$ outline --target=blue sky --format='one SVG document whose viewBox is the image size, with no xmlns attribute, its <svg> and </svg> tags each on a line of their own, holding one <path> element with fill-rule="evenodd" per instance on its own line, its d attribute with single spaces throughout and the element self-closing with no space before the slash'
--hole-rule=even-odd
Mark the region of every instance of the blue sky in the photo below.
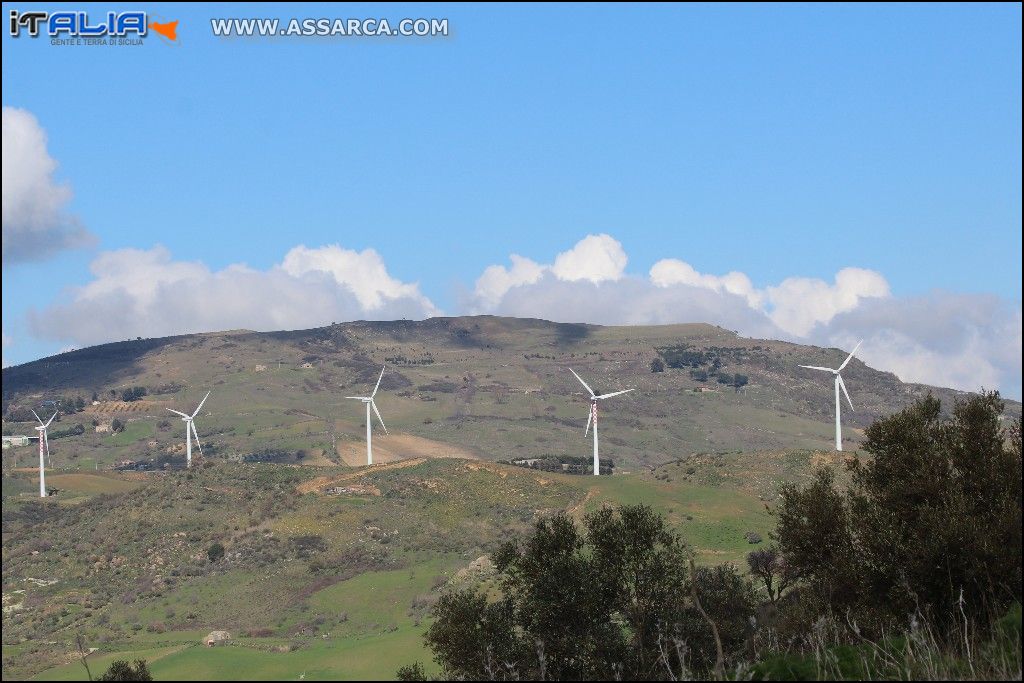
<svg viewBox="0 0 1024 683">
<path fill-rule="evenodd" d="M 239 262 L 263 273 L 277 268 L 296 245 L 376 251 L 392 279 L 417 288 L 421 312 L 531 312 L 510 302 L 479 306 L 477 280 L 489 265 L 507 265 L 513 252 L 544 268 L 588 236 L 607 235 L 628 255 L 628 264 L 600 277 L 553 269 L 499 294 L 537 299 L 565 282 L 594 288 L 646 277 L 659 260 L 679 259 L 703 275 L 741 271 L 761 293 L 793 277 L 832 283 L 843 268 L 864 269 L 885 278 L 885 299 L 913 310 L 947 310 L 947 298 L 962 300 L 958 335 L 1016 333 L 1016 364 L 997 368 L 1003 387 L 1020 386 L 1021 214 L 1021 5 L 568 7 L 388 6 L 187 7 L 153 4 L 142 7 L 152 15 L 180 20 L 177 46 L 151 37 L 139 47 L 54 47 L 45 39 L 3 37 L 3 106 L 30 112 L 46 135 L 54 182 L 68 184 L 74 195 L 62 208 L 94 237 L 90 246 L 62 250 L 40 261 L 5 258 L 3 273 L 4 362 L 16 363 L 100 339 L 38 323 L 39 315 L 59 317 L 94 278 L 89 265 L 103 253 L 164 246 L 170 262 L 201 262 L 212 274 Z M 448 17 L 452 34 L 448 38 L 227 40 L 211 36 L 209 17 Z M 783 324 L 776 335 L 837 344 L 849 337 L 826 312 L 816 332 Z M 904 328 L 905 341 L 969 364 L 967 345 L 924 340 Z M 114 329 L 127 336 L 167 333 L 141 315 L 137 329 Z M 993 319 L 972 320 L 973 298 L 995 305 Z M 726 317 L 715 322 L 753 333 L 762 328 Z M 361 301 L 354 318 L 388 314 Z M 845 304 L 829 310 L 833 317 L 867 313 Z M 84 4 L 93 13 L 140 7 Z M 570 311 L 539 306 L 537 312 L 571 318 Z M 51 7 L 4 3 L 5 12 Z M 877 356 L 898 371 L 912 363 Z M 769 313 L 783 302 L 766 295 L 763 307 Z M 611 317 L 597 322 L 662 322 Z"/>
</svg>

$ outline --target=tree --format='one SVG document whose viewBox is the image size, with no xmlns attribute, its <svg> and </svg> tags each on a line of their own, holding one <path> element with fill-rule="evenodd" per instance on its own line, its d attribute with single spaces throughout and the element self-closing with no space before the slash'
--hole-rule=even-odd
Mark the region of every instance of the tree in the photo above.
<svg viewBox="0 0 1024 683">
<path fill-rule="evenodd" d="M 117 660 L 112 663 L 106 672 L 96 679 L 99 681 L 152 681 L 153 679 L 145 660 L 140 659 L 135 661 L 134 667 L 128 661 L 122 660 Z"/>
<path fill-rule="evenodd" d="M 527 539 L 507 542 L 492 556 L 500 577 L 501 599 L 489 600 L 487 594 L 469 589 L 446 594 L 436 604 L 426 640 L 447 679 L 661 679 L 697 664 L 707 674 L 717 659 L 712 630 L 689 599 L 694 590 L 706 602 L 730 657 L 741 650 L 753 609 L 753 588 L 731 568 L 692 574 L 685 567 L 688 553 L 682 540 L 668 528 L 664 519 L 644 505 L 602 509 L 585 517 L 582 530 L 564 512 L 538 522 Z"/>
<path fill-rule="evenodd" d="M 650 369 L 652 373 L 659 373 L 664 372 L 665 365 L 661 358 L 656 358 L 651 361 L 650 365 Z"/>
<path fill-rule="evenodd" d="M 396 679 L 400 681 L 427 681 L 428 679 L 425 670 L 420 662 L 412 663 L 414 664 L 401 666 L 396 673 Z"/>
<path fill-rule="evenodd" d="M 937 625 L 960 616 L 960 604 L 966 612 L 998 611 L 1021 599 L 1021 444 L 1020 419 L 1007 430 L 1000 421 L 1004 405 L 995 391 L 956 402 L 950 416 L 943 417 L 940 401 L 930 395 L 896 414 L 876 421 L 866 431 L 865 449 L 874 457 L 865 463 L 851 462 L 852 482 L 849 492 L 836 492 L 832 472 L 822 471 L 808 489 L 784 487 L 778 514 L 777 542 L 786 562 L 791 565 L 810 604 L 841 614 L 851 609 L 862 626 L 873 623 L 876 629 L 903 621 L 908 613 L 923 612 Z"/>
<path fill-rule="evenodd" d="M 225 553 L 224 546 L 218 542 L 214 542 L 208 549 L 207 554 L 209 561 L 215 563 L 224 557 Z"/>
<path fill-rule="evenodd" d="M 761 579 L 764 584 L 770 602 L 776 602 L 783 592 L 792 584 L 794 577 L 790 568 L 782 555 L 775 546 L 753 551 L 747 555 L 747 561 L 751 574 Z"/>
</svg>

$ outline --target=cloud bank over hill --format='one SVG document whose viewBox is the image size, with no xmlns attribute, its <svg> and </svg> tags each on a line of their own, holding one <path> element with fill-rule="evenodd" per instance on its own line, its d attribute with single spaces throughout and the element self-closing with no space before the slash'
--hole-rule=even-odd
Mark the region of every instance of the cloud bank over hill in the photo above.
<svg viewBox="0 0 1024 683">
<path fill-rule="evenodd" d="M 629 258 L 620 242 L 609 234 L 591 234 L 543 264 L 513 253 L 507 263 L 484 267 L 467 301 L 451 314 L 491 314 L 610 325 L 628 325 L 708 322 L 751 336 L 846 348 L 865 338 L 860 357 L 874 367 L 895 372 L 901 379 L 963 389 L 1000 388 L 1007 396 L 1021 396 L 1021 305 L 992 295 L 934 292 L 914 297 L 895 297 L 882 273 L 855 267 L 843 268 L 829 281 L 795 275 L 759 288 L 740 270 L 721 274 L 702 273 L 685 261 L 669 256 L 658 261 L 643 275 L 627 272 Z M 301 328 L 354 319 L 424 318 L 443 313 L 414 283 L 401 281 L 389 272 L 382 256 L 372 249 L 353 251 L 336 244 L 314 247 L 298 245 L 268 270 L 257 270 L 239 263 L 214 272 L 200 262 L 176 261 L 163 246 L 102 252 L 91 264 L 93 279 L 47 308 L 29 313 L 32 334 L 82 346 L 120 339 L 241 328 L 263 331 Z"/>
</svg>

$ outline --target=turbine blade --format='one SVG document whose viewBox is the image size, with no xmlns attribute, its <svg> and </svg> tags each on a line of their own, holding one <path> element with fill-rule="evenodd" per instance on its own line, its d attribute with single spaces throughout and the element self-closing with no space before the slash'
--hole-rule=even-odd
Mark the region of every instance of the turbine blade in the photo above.
<svg viewBox="0 0 1024 683">
<path fill-rule="evenodd" d="M 569 368 L 572 373 L 578 380 L 587 390 L 591 397 L 594 397 L 595 395 L 593 391 L 589 385 L 571 368 Z"/>
<path fill-rule="evenodd" d="M 41 419 L 39 417 L 37 413 L 33 410 L 31 410 L 32 413 L 35 417 L 41 426 L 43 423 Z"/>
<path fill-rule="evenodd" d="M 55 411 L 55 413 L 51 417 L 46 423 L 43 427 L 47 427 L 50 425 L 57 415 L 59 411 Z"/>
<path fill-rule="evenodd" d="M 180 416 L 181 416 L 185 418 L 189 418 L 190 416 L 186 414 L 176 410 L 168 408 L 165 409 Z"/>
<path fill-rule="evenodd" d="M 863 342 L 863 340 L 860 340 L 843 363 L 839 367 L 836 372 L 841 372 L 841 370 L 845 368 L 859 348 Z"/>
<path fill-rule="evenodd" d="M 48 444 L 48 438 L 47 433 L 44 429 L 43 434 L 43 438 L 45 449 L 46 457 L 49 461 L 50 455 Z"/>
<path fill-rule="evenodd" d="M 846 397 L 851 409 L 855 411 L 853 404 L 844 382 L 840 374 L 836 375 L 839 385 L 843 392 Z"/>
<path fill-rule="evenodd" d="M 371 400 L 375 396 L 377 392 L 381 382 L 386 366 L 384 366 L 381 372 L 376 385 L 373 391 L 370 396 Z"/>
<path fill-rule="evenodd" d="M 594 397 L 599 400 L 604 399 L 623 394 L 628 393 L 636 389 L 628 389 L 626 390 L 618 391 Z"/>
<path fill-rule="evenodd" d="M 383 421 L 380 413 L 374 401 L 371 398 L 370 403 L 380 422 L 382 427 L 383 427 L 386 434 L 389 434 L 387 429 Z"/>
<path fill-rule="evenodd" d="M 837 372 L 830 368 L 818 366 L 800 365 L 798 367 L 817 370 L 831 372 Z"/>
<path fill-rule="evenodd" d="M 344 398 L 349 399 L 364 400 L 368 400 L 369 398 L 370 397 L 352 396 L 347 396 Z"/>
<path fill-rule="evenodd" d="M 202 447 L 199 439 L 196 427 L 194 421 L 190 421 L 190 425 L 197 445 L 199 448 L 200 455 L 203 455 Z"/>
<path fill-rule="evenodd" d="M 585 431 L 585 438 L 589 434 L 589 430 L 593 416 L 593 407 L 588 411 L 588 416 L 587 425 Z"/>
<path fill-rule="evenodd" d="M 208 398 L 211 392 L 208 392 L 198 406 L 195 411 L 195 412 L 190 416 L 194 418 L 200 411 L 203 405 Z"/>
</svg>

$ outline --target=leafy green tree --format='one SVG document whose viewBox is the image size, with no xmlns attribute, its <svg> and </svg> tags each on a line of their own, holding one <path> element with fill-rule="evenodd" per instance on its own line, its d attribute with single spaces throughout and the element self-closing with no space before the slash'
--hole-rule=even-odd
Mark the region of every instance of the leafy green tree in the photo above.
<svg viewBox="0 0 1024 683">
<path fill-rule="evenodd" d="M 961 608 L 968 614 L 1002 609 L 1021 600 L 1021 435 L 1019 418 L 1008 430 L 1001 421 L 1004 405 L 995 391 L 958 401 L 949 417 L 943 417 L 940 401 L 930 395 L 895 415 L 878 420 L 867 429 L 864 449 L 874 457 L 866 462 L 852 461 L 852 486 L 846 494 L 836 491 L 832 472 L 822 471 L 808 488 L 784 487 L 778 514 L 777 538 L 783 555 L 799 577 L 804 600 L 815 611 L 852 612 L 861 624 L 879 628 L 906 620 L 906 615 L 920 611 L 937 623 L 960 617 Z"/>
<path fill-rule="evenodd" d="M 661 358 L 656 358 L 651 361 L 650 365 L 650 369 L 652 373 L 660 373 L 665 371 L 665 365 Z"/>
<path fill-rule="evenodd" d="M 426 640 L 447 679 L 626 679 L 645 680 L 675 676 L 695 662 L 707 673 L 716 660 L 717 649 L 708 622 L 688 600 L 694 589 L 707 601 L 706 611 L 721 622 L 722 643 L 731 655 L 742 648 L 754 604 L 752 586 L 732 568 L 695 572 L 696 583 L 690 583 L 685 544 L 650 507 L 639 505 L 603 509 L 585 517 L 582 531 L 564 512 L 538 522 L 527 539 L 507 542 L 492 558 L 500 574 L 501 597 L 495 600 L 469 589 L 446 594 L 437 602 Z"/>
<path fill-rule="evenodd" d="M 122 660 L 117 660 L 112 663 L 106 672 L 97 678 L 98 681 L 152 681 L 153 679 L 145 660 L 140 659 L 135 661 L 134 667 L 128 661 Z"/>
</svg>

